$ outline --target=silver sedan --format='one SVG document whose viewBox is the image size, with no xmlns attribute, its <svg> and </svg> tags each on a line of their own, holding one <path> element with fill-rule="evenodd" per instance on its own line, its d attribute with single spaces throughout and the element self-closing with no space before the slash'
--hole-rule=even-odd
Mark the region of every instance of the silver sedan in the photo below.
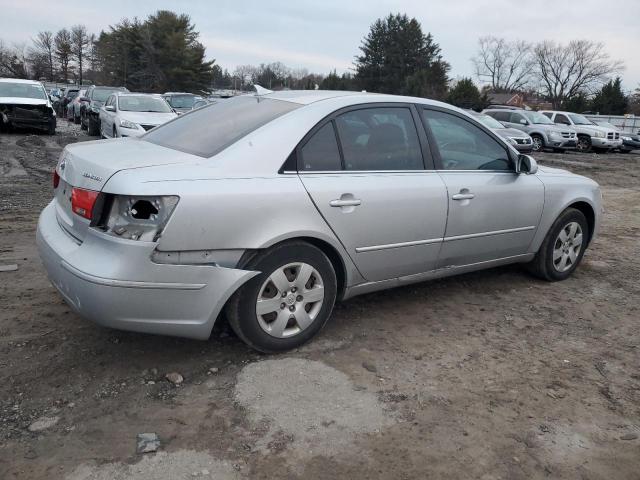
<svg viewBox="0 0 640 480">
<path fill-rule="evenodd" d="M 81 315 L 107 327 L 144 332 L 207 339 L 217 318 L 224 314 L 240 338 L 259 351 L 272 352 L 293 348 L 312 338 L 328 320 L 335 302 L 365 293 L 512 263 L 524 263 L 533 274 L 549 281 L 565 280 L 577 268 L 600 223 L 601 197 L 598 185 L 590 179 L 557 169 L 537 166 L 533 158 L 520 154 L 500 137 L 460 109 L 425 99 L 351 92 L 291 91 L 274 93 L 260 89 L 260 94 L 236 97 L 198 109 L 136 138 L 85 142 L 66 146 L 54 173 L 54 199 L 40 215 L 37 237 L 40 254 L 50 278 L 66 301 Z"/>
</svg>

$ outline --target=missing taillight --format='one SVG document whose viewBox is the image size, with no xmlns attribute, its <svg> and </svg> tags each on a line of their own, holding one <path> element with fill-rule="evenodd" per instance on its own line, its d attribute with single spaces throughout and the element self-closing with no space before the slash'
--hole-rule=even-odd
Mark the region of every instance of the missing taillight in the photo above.
<svg viewBox="0 0 640 480">
<path fill-rule="evenodd" d="M 150 201 L 146 200 L 138 200 L 130 207 L 131 216 L 136 219 L 146 220 L 151 218 L 153 219 L 158 213 L 158 209 Z"/>
<path fill-rule="evenodd" d="M 73 187 L 72 191 L 71 200 L 72 211 L 82 217 L 91 220 L 94 206 L 99 193 L 98 191 L 87 190 Z"/>
<path fill-rule="evenodd" d="M 54 169 L 53 174 L 53 188 L 56 189 L 57 189 L 58 186 L 60 181 L 60 177 L 57 171 L 57 170 Z"/>
</svg>

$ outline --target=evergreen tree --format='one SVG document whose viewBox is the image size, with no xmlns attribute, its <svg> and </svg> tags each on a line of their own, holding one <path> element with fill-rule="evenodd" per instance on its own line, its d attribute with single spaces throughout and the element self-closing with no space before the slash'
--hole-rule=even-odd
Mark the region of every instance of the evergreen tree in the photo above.
<svg viewBox="0 0 640 480">
<path fill-rule="evenodd" d="M 487 107 L 489 103 L 486 92 L 482 94 L 473 82 L 471 78 L 462 78 L 449 92 L 446 98 L 447 102 L 458 107 L 466 109 L 471 109 L 479 111 Z"/>
<path fill-rule="evenodd" d="M 446 94 L 447 76 L 450 66 L 442 59 L 440 47 L 435 43 L 431 34 L 424 35 L 420 23 L 414 18 L 410 18 L 405 14 L 391 14 L 385 18 L 377 20 L 371 27 L 369 34 L 364 39 L 360 48 L 362 54 L 356 58 L 356 79 L 360 88 L 373 92 L 427 96 L 441 98 Z"/>
<path fill-rule="evenodd" d="M 112 26 L 109 32 L 102 31 L 96 43 L 96 59 L 103 74 L 102 83 L 127 86 L 131 90 L 162 92 L 173 90 L 199 92 L 210 88 L 214 78 L 213 61 L 205 61 L 205 48 L 198 40 L 199 35 L 187 14 L 179 15 L 169 11 L 159 11 L 143 22 L 137 20 L 124 20 L 119 24 Z"/>
<path fill-rule="evenodd" d="M 614 80 L 611 80 L 603 86 L 599 92 L 597 92 L 592 102 L 591 110 L 599 112 L 600 114 L 613 115 L 622 115 L 626 113 L 627 103 L 627 99 L 622 90 L 620 77 L 618 77 Z"/>
<path fill-rule="evenodd" d="M 563 109 L 567 111 L 574 112 L 584 112 L 592 109 L 592 103 L 584 92 L 579 92 L 578 94 L 570 98 L 563 103 Z"/>
</svg>

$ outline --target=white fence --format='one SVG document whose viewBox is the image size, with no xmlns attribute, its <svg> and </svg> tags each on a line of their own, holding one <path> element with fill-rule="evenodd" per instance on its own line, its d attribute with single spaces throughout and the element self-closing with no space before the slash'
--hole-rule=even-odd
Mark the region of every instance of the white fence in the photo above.
<svg viewBox="0 0 640 480">
<path fill-rule="evenodd" d="M 628 115 L 617 116 L 613 115 L 594 115 L 588 114 L 584 116 L 592 120 L 606 121 L 619 128 L 623 132 L 640 134 L 640 116 Z"/>
</svg>

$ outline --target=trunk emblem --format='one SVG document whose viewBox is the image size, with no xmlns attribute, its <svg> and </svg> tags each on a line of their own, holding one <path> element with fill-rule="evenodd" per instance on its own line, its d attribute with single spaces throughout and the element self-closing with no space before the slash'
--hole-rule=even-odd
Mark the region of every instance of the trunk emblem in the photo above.
<svg viewBox="0 0 640 480">
<path fill-rule="evenodd" d="M 85 172 L 81 175 L 84 177 L 98 182 L 102 182 L 103 178 L 99 176 L 93 174 L 87 173 L 89 172 Z"/>
</svg>

